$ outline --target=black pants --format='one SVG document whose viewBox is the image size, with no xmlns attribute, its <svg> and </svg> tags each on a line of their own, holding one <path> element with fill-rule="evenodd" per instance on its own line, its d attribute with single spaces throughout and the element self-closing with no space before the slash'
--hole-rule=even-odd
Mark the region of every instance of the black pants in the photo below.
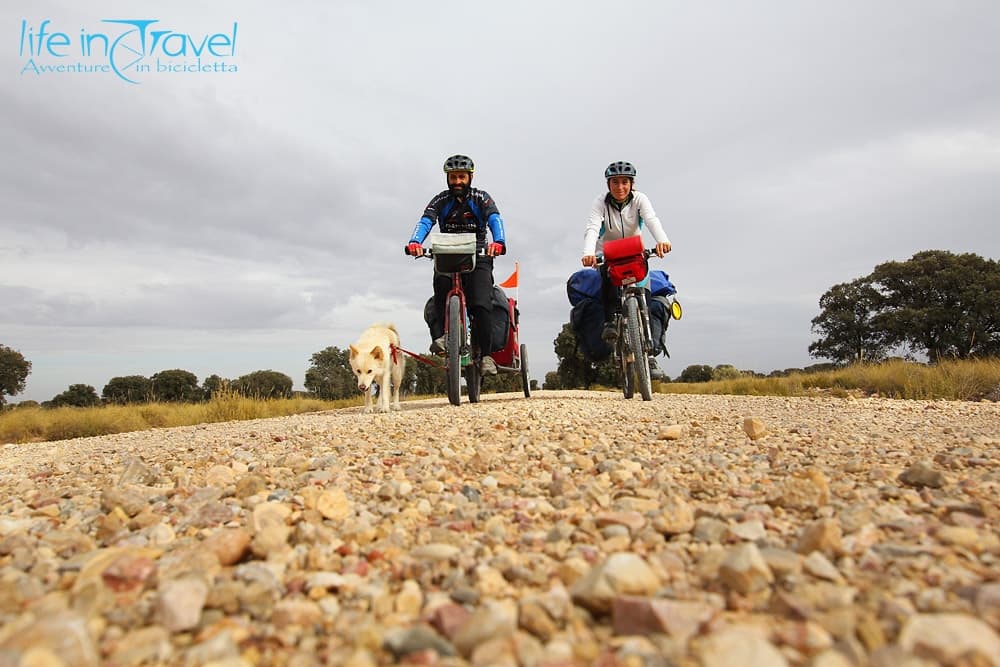
<svg viewBox="0 0 1000 667">
<path fill-rule="evenodd" d="M 493 285 L 493 257 L 478 257 L 474 271 L 461 275 L 462 284 L 471 321 L 471 337 L 473 345 L 484 354 L 491 352 L 491 297 Z M 432 340 L 442 336 L 445 328 L 444 322 L 447 297 L 452 287 L 452 275 L 435 272 L 433 280 L 435 313 L 435 320 L 431 330 Z"/>
<path fill-rule="evenodd" d="M 604 317 L 605 325 L 614 321 L 615 314 L 619 312 L 621 303 L 618 288 L 614 286 L 609 278 L 606 265 L 601 265 L 600 270 L 602 281 L 601 298 L 604 311 Z"/>
</svg>

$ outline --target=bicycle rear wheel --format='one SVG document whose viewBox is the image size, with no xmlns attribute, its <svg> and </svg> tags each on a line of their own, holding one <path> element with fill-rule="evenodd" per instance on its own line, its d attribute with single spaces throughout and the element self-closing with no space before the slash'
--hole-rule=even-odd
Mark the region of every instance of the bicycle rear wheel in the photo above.
<svg viewBox="0 0 1000 667">
<path fill-rule="evenodd" d="M 525 344 L 520 344 L 520 370 L 522 382 L 523 393 L 525 398 L 530 398 L 531 392 L 528 373 L 528 358 Z"/>
<path fill-rule="evenodd" d="M 458 295 L 453 295 L 449 300 L 447 307 L 448 322 L 449 326 L 446 340 L 447 346 L 447 357 L 446 378 L 449 401 L 452 405 L 459 406 L 461 399 L 461 348 L 463 339 L 462 332 L 463 327 L 461 303 Z"/>
<path fill-rule="evenodd" d="M 480 367 L 476 361 L 473 361 L 465 367 L 465 376 L 468 395 L 470 403 L 479 403 L 483 379 Z"/>
<path fill-rule="evenodd" d="M 652 392 L 649 363 L 645 345 L 637 298 L 633 296 L 626 299 L 626 315 L 627 337 L 629 346 L 634 359 L 634 367 L 639 391 L 644 401 L 650 401 L 652 397 Z"/>
</svg>

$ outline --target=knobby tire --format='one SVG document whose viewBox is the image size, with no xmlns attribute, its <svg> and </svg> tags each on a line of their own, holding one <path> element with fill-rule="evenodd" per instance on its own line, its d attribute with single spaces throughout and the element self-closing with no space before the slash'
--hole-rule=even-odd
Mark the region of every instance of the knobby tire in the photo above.
<svg viewBox="0 0 1000 667">
<path fill-rule="evenodd" d="M 624 398 L 631 399 L 634 394 L 634 366 L 633 362 L 628 361 L 629 353 L 624 333 L 619 326 L 619 335 L 615 344 L 617 357 L 620 361 L 620 371 L 622 382 L 622 387 Z"/>
<path fill-rule="evenodd" d="M 465 372 L 466 384 L 470 403 L 479 403 L 481 391 L 483 378 L 479 364 L 474 361 L 465 367 Z"/>
<path fill-rule="evenodd" d="M 652 391 L 649 362 L 644 343 L 644 331 L 640 317 L 638 300 L 634 296 L 626 300 L 627 336 L 634 359 L 634 366 L 638 387 L 643 400 L 649 402 L 652 398 Z"/>
<path fill-rule="evenodd" d="M 520 368 L 524 398 L 530 398 L 531 392 L 529 380 L 528 363 L 528 358 L 525 344 L 520 344 Z"/>
<path fill-rule="evenodd" d="M 452 295 L 448 303 L 448 321 L 449 327 L 447 339 L 447 357 L 446 380 L 449 400 L 452 405 L 458 406 L 461 401 L 461 349 L 463 341 L 462 333 L 463 327 L 461 303 L 458 295 Z"/>
</svg>

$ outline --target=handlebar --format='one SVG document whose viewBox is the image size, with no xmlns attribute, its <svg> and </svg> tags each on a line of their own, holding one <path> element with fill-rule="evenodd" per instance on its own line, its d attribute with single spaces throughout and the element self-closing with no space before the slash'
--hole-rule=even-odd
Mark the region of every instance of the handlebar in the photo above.
<svg viewBox="0 0 1000 667">
<path fill-rule="evenodd" d="M 423 254 L 418 256 L 416 255 L 409 255 L 404 247 L 404 253 L 414 258 L 414 259 L 429 258 L 427 259 L 433 258 L 434 253 L 431 248 L 423 247 Z M 483 257 L 487 256 L 485 248 L 477 248 L 476 255 L 478 257 Z"/>
<path fill-rule="evenodd" d="M 657 255 L 655 247 L 650 249 L 644 249 L 642 254 L 644 259 L 648 259 L 652 256 Z M 599 254 L 601 255 L 596 255 L 597 259 L 595 266 L 596 268 L 605 264 L 605 258 L 603 254 Z"/>
</svg>

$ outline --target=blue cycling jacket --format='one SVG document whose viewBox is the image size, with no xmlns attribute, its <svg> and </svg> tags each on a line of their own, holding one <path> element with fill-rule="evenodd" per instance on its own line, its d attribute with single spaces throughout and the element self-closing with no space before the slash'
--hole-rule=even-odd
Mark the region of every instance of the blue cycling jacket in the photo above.
<svg viewBox="0 0 1000 667">
<path fill-rule="evenodd" d="M 457 198 L 447 189 L 434 197 L 426 207 L 422 216 L 415 226 L 410 242 L 422 243 L 436 223 L 442 233 L 475 233 L 477 237 L 477 247 L 484 249 L 487 243 L 486 231 L 489 230 L 493 241 L 506 245 L 504 223 L 493 199 L 486 191 L 471 187 L 468 196 L 461 200 Z"/>
</svg>

